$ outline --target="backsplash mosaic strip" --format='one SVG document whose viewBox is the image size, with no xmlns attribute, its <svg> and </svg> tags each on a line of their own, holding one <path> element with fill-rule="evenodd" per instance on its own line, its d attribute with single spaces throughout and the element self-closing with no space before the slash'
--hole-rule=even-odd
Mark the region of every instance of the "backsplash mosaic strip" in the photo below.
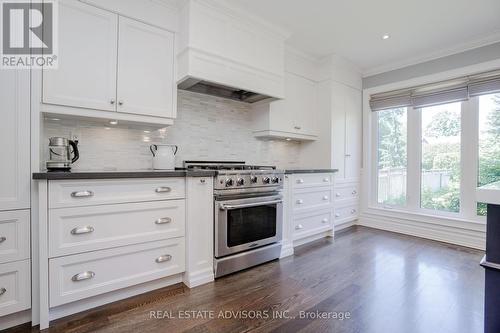
<svg viewBox="0 0 500 333">
<path fill-rule="evenodd" d="M 42 148 L 42 156 L 46 159 L 48 138 L 53 136 L 78 137 L 81 159 L 73 165 L 73 170 L 127 170 L 152 168 L 152 159 L 149 146 L 154 143 L 171 143 L 180 146 L 176 159 L 176 165 L 180 167 L 183 160 L 241 160 L 250 164 L 275 165 L 281 168 L 298 168 L 299 164 L 300 143 L 292 141 L 267 141 L 254 138 L 252 133 L 251 108 L 245 103 L 179 90 L 177 118 L 172 126 L 165 129 L 150 131 L 136 127 L 129 127 L 106 125 L 89 121 L 61 119 L 57 120 L 45 119 L 44 126 Z"/>
</svg>

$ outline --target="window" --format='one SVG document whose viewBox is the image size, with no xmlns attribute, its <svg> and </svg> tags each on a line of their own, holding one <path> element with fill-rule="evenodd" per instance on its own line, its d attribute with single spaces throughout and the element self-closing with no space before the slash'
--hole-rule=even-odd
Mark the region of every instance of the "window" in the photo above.
<svg viewBox="0 0 500 333">
<path fill-rule="evenodd" d="M 500 181 L 500 94 L 496 94 L 484 95 L 479 97 L 479 152 L 478 175 L 478 186 L 486 185 L 493 182 Z M 485 215 L 486 211 L 486 205 L 482 203 L 477 203 L 477 215 Z"/>
<path fill-rule="evenodd" d="M 459 213 L 460 209 L 460 175 L 461 135 L 461 103 L 452 103 L 443 105 L 421 108 L 422 151 L 421 160 L 421 208 L 453 212 Z"/>
<path fill-rule="evenodd" d="M 378 196 L 378 202 L 387 205 L 400 205 L 402 206 L 406 204 L 407 155 L 407 108 L 396 108 L 378 112 Z"/>
</svg>

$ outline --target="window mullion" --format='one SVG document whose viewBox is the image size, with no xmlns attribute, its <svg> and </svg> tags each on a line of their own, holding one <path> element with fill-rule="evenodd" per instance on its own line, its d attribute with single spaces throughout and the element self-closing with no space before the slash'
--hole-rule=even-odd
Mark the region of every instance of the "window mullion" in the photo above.
<svg viewBox="0 0 500 333">
<path fill-rule="evenodd" d="M 477 219 L 476 208 L 475 190 L 477 185 L 478 152 L 479 114 L 479 107 L 478 98 L 473 98 L 462 104 L 462 114 L 461 155 L 461 214 L 465 217 L 471 219 Z"/>
<path fill-rule="evenodd" d="M 407 176 L 407 208 L 412 211 L 417 211 L 420 207 L 420 186 L 421 144 L 421 113 L 419 109 L 408 108 L 408 147 Z"/>
</svg>

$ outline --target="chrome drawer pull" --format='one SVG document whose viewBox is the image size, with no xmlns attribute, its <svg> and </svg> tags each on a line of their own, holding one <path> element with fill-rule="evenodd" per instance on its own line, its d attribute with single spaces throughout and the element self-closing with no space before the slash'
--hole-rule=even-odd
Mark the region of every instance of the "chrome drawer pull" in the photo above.
<svg viewBox="0 0 500 333">
<path fill-rule="evenodd" d="M 353 214 L 357 212 L 355 211 L 357 210 L 353 209 L 351 210 L 351 214 Z"/>
<path fill-rule="evenodd" d="M 95 276 L 95 273 L 91 271 L 84 271 L 86 272 L 79 273 L 75 275 L 70 279 L 75 282 L 91 279 Z"/>
<path fill-rule="evenodd" d="M 341 195 L 338 191 L 336 194 L 336 197 L 340 197 Z"/>
<path fill-rule="evenodd" d="M 155 192 L 158 193 L 166 193 L 171 192 L 171 188 L 169 187 L 159 187 L 155 189 Z"/>
<path fill-rule="evenodd" d="M 1 296 L 6 293 L 7 289 L 2 287 L 1 289 L 0 287 L 0 296 Z"/>
<path fill-rule="evenodd" d="M 299 199 L 295 202 L 298 204 L 303 204 L 303 200 L 301 199 Z"/>
<path fill-rule="evenodd" d="M 160 263 L 164 262 L 169 261 L 173 258 L 172 257 L 171 255 L 163 255 L 155 259 L 156 263 Z"/>
<path fill-rule="evenodd" d="M 0 243 L 4 243 L 2 242 L 6 241 L 7 238 L 5 236 L 1 236 L 0 239 Z"/>
<path fill-rule="evenodd" d="M 71 234 L 74 235 L 85 234 L 90 233 L 94 231 L 94 227 L 90 226 L 86 226 L 82 227 L 77 227 L 71 230 Z"/>
<path fill-rule="evenodd" d="M 329 219 L 328 221 L 328 218 L 324 218 L 323 220 L 322 218 L 322 223 L 328 223 Z"/>
<path fill-rule="evenodd" d="M 335 216 L 336 217 L 340 217 L 341 216 L 340 213 L 336 213 Z"/>
<path fill-rule="evenodd" d="M 356 195 L 357 193 L 356 189 L 355 191 L 354 189 L 352 192 L 353 195 Z"/>
<path fill-rule="evenodd" d="M 200 178 L 200 183 L 204 183 L 202 184 L 206 183 L 206 180 L 202 178 L 201 180 Z"/>
<path fill-rule="evenodd" d="M 92 197 L 94 195 L 93 191 L 76 191 L 71 193 L 71 197 L 76 198 Z"/>
<path fill-rule="evenodd" d="M 323 182 L 329 182 L 329 178 L 325 178 L 324 177 Z"/>
<path fill-rule="evenodd" d="M 221 203 L 219 206 L 220 210 L 230 210 L 244 208 L 269 205 L 278 204 L 284 202 L 280 199 L 276 200 L 266 201 L 264 201 L 252 203 L 236 205 L 229 205 Z"/>
<path fill-rule="evenodd" d="M 299 185 L 300 184 L 304 183 L 304 180 L 303 179 L 299 179 L 296 181 Z"/>
<path fill-rule="evenodd" d="M 155 224 L 161 225 L 162 224 L 166 224 L 172 222 L 172 219 L 169 217 L 163 217 L 165 218 L 160 218 L 155 221 Z"/>
<path fill-rule="evenodd" d="M 300 224 L 295 227 L 296 230 L 300 230 L 304 228 L 303 225 Z"/>
<path fill-rule="evenodd" d="M 329 197 L 325 195 L 325 197 L 324 195 L 322 199 L 325 200 L 325 201 L 329 199 Z"/>
</svg>

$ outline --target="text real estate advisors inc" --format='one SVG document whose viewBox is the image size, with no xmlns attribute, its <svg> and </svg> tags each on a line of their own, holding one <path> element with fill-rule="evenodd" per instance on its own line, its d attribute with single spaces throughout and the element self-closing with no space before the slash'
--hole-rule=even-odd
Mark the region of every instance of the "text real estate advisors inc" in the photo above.
<svg viewBox="0 0 500 333">
<path fill-rule="evenodd" d="M 299 311 L 297 315 L 291 315 L 289 311 L 259 310 L 239 310 L 235 311 L 231 310 L 222 310 L 218 311 L 210 310 L 182 310 L 178 311 L 149 311 L 149 319 L 271 319 L 331 319 L 338 320 L 351 319 L 351 312 L 333 311 Z"/>
</svg>

